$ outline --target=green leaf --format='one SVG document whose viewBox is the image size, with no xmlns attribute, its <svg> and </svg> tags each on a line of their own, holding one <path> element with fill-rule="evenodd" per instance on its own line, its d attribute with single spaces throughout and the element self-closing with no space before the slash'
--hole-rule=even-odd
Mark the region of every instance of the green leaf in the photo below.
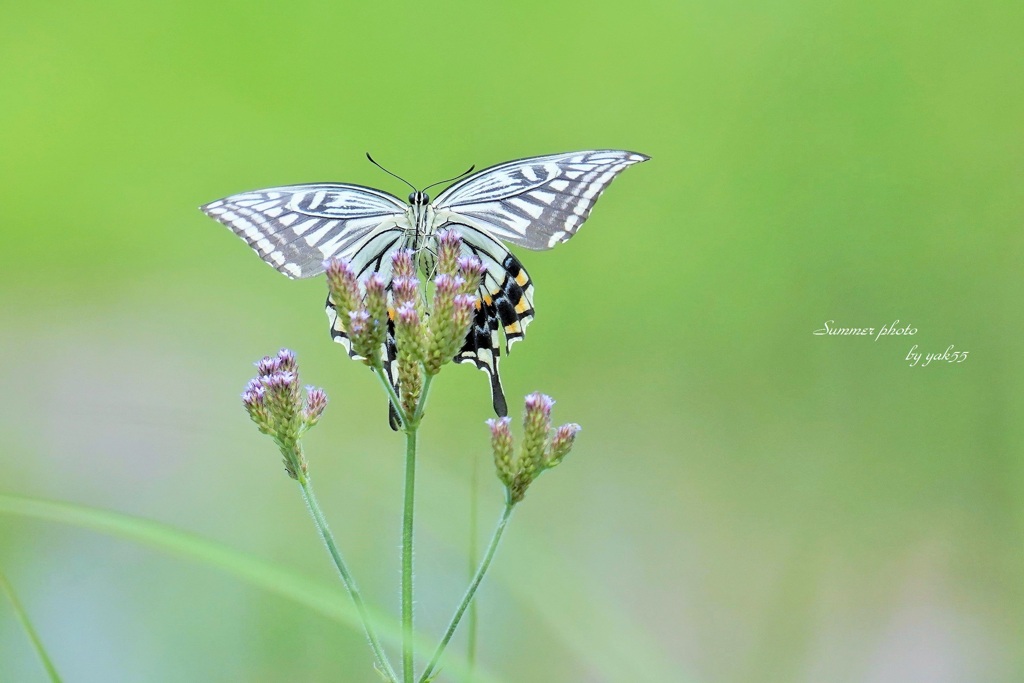
<svg viewBox="0 0 1024 683">
<path fill-rule="evenodd" d="M 51 681 L 55 683 L 61 683 L 61 678 L 47 653 L 40 637 L 33 627 L 26 611 L 17 597 L 12 586 L 4 574 L 0 571 L 0 586 L 6 594 L 20 623 L 48 674 Z"/>
<path fill-rule="evenodd" d="M 337 586 L 306 577 L 292 570 L 233 549 L 211 540 L 154 521 L 114 512 L 63 502 L 0 494 L 0 513 L 44 520 L 78 527 L 122 538 L 189 559 L 222 571 L 249 584 L 297 603 L 339 623 L 362 635 L 362 627 L 355 609 L 347 595 Z M 475 666 L 471 679 L 465 659 L 452 652 L 445 660 L 446 671 L 458 680 L 479 683 L 495 683 L 497 679 Z M 401 631 L 399 622 L 370 607 L 371 619 L 383 639 L 393 645 L 401 643 Z M 421 635 L 417 635 L 417 649 L 422 652 L 432 651 L 432 643 Z"/>
</svg>

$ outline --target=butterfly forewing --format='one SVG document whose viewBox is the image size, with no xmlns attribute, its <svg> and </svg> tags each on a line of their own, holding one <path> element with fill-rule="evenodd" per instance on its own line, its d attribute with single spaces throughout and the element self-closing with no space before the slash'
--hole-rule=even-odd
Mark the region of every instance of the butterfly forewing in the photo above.
<svg viewBox="0 0 1024 683">
<path fill-rule="evenodd" d="M 408 224 L 405 203 L 388 193 L 355 185 L 322 183 L 280 187 L 236 194 L 200 207 L 206 214 L 224 224 L 249 243 L 262 259 L 290 278 L 307 278 L 323 272 L 323 260 L 333 257 L 352 259 L 355 254 L 363 252 L 367 243 L 379 241 L 380 233 L 404 228 Z"/>
<path fill-rule="evenodd" d="M 484 170 L 448 188 L 434 201 L 439 220 L 466 223 L 487 231 L 499 239 L 531 249 L 547 249 L 570 238 L 587 218 L 599 195 L 621 171 L 630 166 L 648 159 L 646 155 L 620 150 L 595 150 L 529 158 L 505 163 Z"/>
</svg>

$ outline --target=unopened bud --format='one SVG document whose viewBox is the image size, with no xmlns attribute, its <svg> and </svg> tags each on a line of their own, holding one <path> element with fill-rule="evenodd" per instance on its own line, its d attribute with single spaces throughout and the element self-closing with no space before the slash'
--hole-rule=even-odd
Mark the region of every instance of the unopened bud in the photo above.
<svg viewBox="0 0 1024 683">
<path fill-rule="evenodd" d="M 400 353 L 404 348 L 414 359 L 419 360 L 422 356 L 424 344 L 419 314 L 412 302 L 405 302 L 399 306 L 396 312 L 395 330 L 396 344 Z"/>
<path fill-rule="evenodd" d="M 581 429 L 580 425 L 572 423 L 568 423 L 561 426 L 557 429 L 551 442 L 544 460 L 544 465 L 545 469 L 557 466 L 562 460 L 572 449 L 576 436 Z"/>
<path fill-rule="evenodd" d="M 351 312 L 359 308 L 362 299 L 358 279 L 355 272 L 347 261 L 340 259 L 330 259 L 324 262 L 325 271 L 331 300 L 337 311 L 340 318 L 344 321 Z"/>
<path fill-rule="evenodd" d="M 395 334 L 397 353 L 397 370 L 403 410 L 407 416 L 412 416 L 418 405 L 423 382 L 420 362 L 423 357 L 424 349 L 423 329 L 416 307 L 410 302 L 405 302 L 396 310 Z"/>
<path fill-rule="evenodd" d="M 419 325 L 420 321 L 419 315 L 415 306 L 410 302 L 403 302 L 396 311 L 396 324 L 401 327 L 410 328 Z"/>
<path fill-rule="evenodd" d="M 432 375 L 437 373 L 442 365 L 452 359 L 462 340 L 458 338 L 459 330 L 456 319 L 455 300 L 463 283 L 462 277 L 442 273 L 435 278 L 435 295 L 429 323 L 429 341 L 427 345 L 424 362 L 426 371 Z M 466 335 L 463 331 L 462 339 Z"/>
<path fill-rule="evenodd" d="M 372 365 L 374 357 L 379 359 L 380 347 L 374 344 L 373 322 L 369 313 L 364 307 L 349 313 L 348 335 L 352 343 L 352 348 L 355 354 L 367 360 Z"/>
<path fill-rule="evenodd" d="M 251 419 L 257 426 L 260 432 L 270 434 L 272 430 L 271 417 L 266 405 L 265 398 L 265 390 L 258 380 L 251 380 L 242 395 L 242 402 Z"/>
<path fill-rule="evenodd" d="M 478 290 L 482 282 L 482 277 L 485 270 L 483 262 L 476 256 L 463 256 L 458 259 L 458 274 L 465 280 L 462 290 L 463 293 L 470 294 L 475 294 Z"/>
<path fill-rule="evenodd" d="M 388 308 L 386 284 L 378 273 L 374 273 L 367 279 L 365 287 L 366 291 L 365 305 L 370 317 L 371 331 L 371 342 L 373 348 L 378 348 L 384 344 L 387 330 Z"/>
<path fill-rule="evenodd" d="M 258 377 L 250 379 L 246 386 L 245 390 L 243 392 L 243 398 L 249 394 L 261 394 L 265 391 L 261 380 L 263 375 L 258 376 Z"/>
<path fill-rule="evenodd" d="M 377 273 L 372 273 L 366 281 L 365 285 L 366 295 L 365 299 L 366 307 L 372 318 L 381 319 L 387 317 L 387 297 L 386 284 L 382 276 Z"/>
<path fill-rule="evenodd" d="M 326 393 L 322 388 L 310 387 L 306 387 L 307 395 L 305 407 L 303 413 L 303 420 L 307 429 L 315 425 L 320 419 L 326 407 L 328 400 Z"/>
<path fill-rule="evenodd" d="M 491 442 L 494 460 L 499 480 L 507 487 L 511 486 L 515 473 L 515 466 L 513 462 L 513 439 L 510 429 L 510 417 L 486 420 L 491 432 Z"/>
<path fill-rule="evenodd" d="M 279 371 L 264 379 L 265 395 L 265 400 L 270 411 L 274 415 L 278 432 L 288 431 L 298 426 L 293 424 L 301 409 L 299 398 L 298 382 L 296 373 L 288 371 Z"/>
<path fill-rule="evenodd" d="M 448 229 L 438 233 L 437 242 L 438 246 L 437 255 L 437 272 L 441 274 L 453 275 L 457 273 L 458 269 L 458 259 L 461 253 L 462 241 L 461 235 L 457 231 L 452 229 Z"/>
<path fill-rule="evenodd" d="M 413 249 L 400 249 L 392 254 L 392 268 L 393 278 L 400 278 L 405 277 L 410 278 L 416 276 L 415 258 Z"/>
<path fill-rule="evenodd" d="M 297 360 L 294 352 L 289 349 L 285 348 L 279 351 L 277 355 L 277 369 L 280 371 L 285 371 L 293 373 L 297 373 Z"/>
<path fill-rule="evenodd" d="M 524 438 L 520 457 L 521 469 L 525 475 L 532 479 L 541 470 L 546 448 L 546 444 L 551 428 L 551 412 L 554 402 L 550 397 L 536 391 L 525 398 L 524 425 Z"/>
<path fill-rule="evenodd" d="M 439 298 L 449 300 L 453 299 L 455 295 L 459 293 L 464 281 L 460 276 L 446 273 L 441 273 L 435 279 L 435 301 Z"/>
<path fill-rule="evenodd" d="M 260 377 L 265 377 L 271 375 L 279 369 L 278 359 L 276 357 L 266 356 L 256 363 L 259 378 Z"/>
<path fill-rule="evenodd" d="M 408 276 L 395 277 L 392 283 L 392 291 L 396 308 L 406 303 L 416 304 L 419 296 L 419 281 L 417 278 Z"/>
<path fill-rule="evenodd" d="M 476 296 L 468 294 L 458 294 L 453 301 L 453 320 L 454 324 L 453 345 L 450 355 L 454 355 L 462 345 L 470 329 L 478 300 Z"/>
</svg>

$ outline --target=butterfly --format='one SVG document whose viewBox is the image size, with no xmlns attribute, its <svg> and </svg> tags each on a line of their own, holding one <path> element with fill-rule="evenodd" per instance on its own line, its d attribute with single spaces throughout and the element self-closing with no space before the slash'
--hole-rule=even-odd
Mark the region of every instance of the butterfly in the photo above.
<svg viewBox="0 0 1024 683">
<path fill-rule="evenodd" d="M 588 217 L 601 192 L 627 167 L 648 160 L 647 155 L 623 150 L 590 150 L 526 158 L 495 165 L 457 180 L 432 201 L 425 191 L 413 191 L 406 202 L 389 193 L 368 187 L 341 183 L 312 183 L 269 188 L 236 194 L 206 204 L 200 209 L 241 236 L 263 260 L 290 278 L 308 278 L 323 273 L 325 259 L 346 258 L 362 279 L 378 271 L 390 285 L 391 253 L 406 247 L 425 257 L 434 251 L 437 233 L 451 228 L 461 234 L 464 254 L 479 257 L 485 267 L 479 293 L 481 304 L 456 362 L 471 362 L 490 376 L 493 408 L 500 417 L 508 413 L 498 371 L 500 351 L 498 328 L 503 332 L 506 355 L 534 317 L 532 281 L 523 266 L 502 242 L 542 251 L 571 238 Z M 333 338 L 353 353 L 344 326 L 328 297 L 327 310 Z M 386 351 L 390 376 L 395 357 L 393 336 L 389 334 Z"/>
</svg>

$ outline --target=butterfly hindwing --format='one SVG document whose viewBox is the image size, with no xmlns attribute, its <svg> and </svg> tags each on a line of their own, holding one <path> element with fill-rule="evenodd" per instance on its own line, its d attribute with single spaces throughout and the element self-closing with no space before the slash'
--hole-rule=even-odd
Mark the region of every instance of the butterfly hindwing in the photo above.
<svg viewBox="0 0 1024 683">
<path fill-rule="evenodd" d="M 526 328 L 534 318 L 533 297 L 533 286 L 529 276 L 516 257 L 500 242 L 486 232 L 472 226 L 461 223 L 448 223 L 444 227 L 458 230 L 463 239 L 463 252 L 479 257 L 485 268 L 479 294 L 482 303 L 486 306 L 492 306 L 505 338 L 506 354 L 510 351 L 512 344 L 524 337 Z"/>
<path fill-rule="evenodd" d="M 478 304 L 470 329 L 463 346 L 453 359 L 458 363 L 472 362 L 479 369 L 487 372 L 491 383 L 492 403 L 495 414 L 501 417 L 507 416 L 507 405 L 500 379 L 498 366 L 500 353 L 498 330 L 499 324 L 495 304 L 482 301 Z"/>
<path fill-rule="evenodd" d="M 499 360 L 501 353 L 499 329 L 505 340 L 505 353 L 509 352 L 513 343 L 523 338 L 527 326 L 533 319 L 533 286 L 529 276 L 516 257 L 507 250 L 504 245 L 487 233 L 466 224 L 450 223 L 443 227 L 458 230 L 463 238 L 463 253 L 478 257 L 484 265 L 484 272 L 478 292 L 479 300 L 470 331 L 462 348 L 453 359 L 460 364 L 470 362 L 489 374 L 494 411 L 500 416 L 506 416 L 507 409 L 499 374 Z"/>
</svg>

